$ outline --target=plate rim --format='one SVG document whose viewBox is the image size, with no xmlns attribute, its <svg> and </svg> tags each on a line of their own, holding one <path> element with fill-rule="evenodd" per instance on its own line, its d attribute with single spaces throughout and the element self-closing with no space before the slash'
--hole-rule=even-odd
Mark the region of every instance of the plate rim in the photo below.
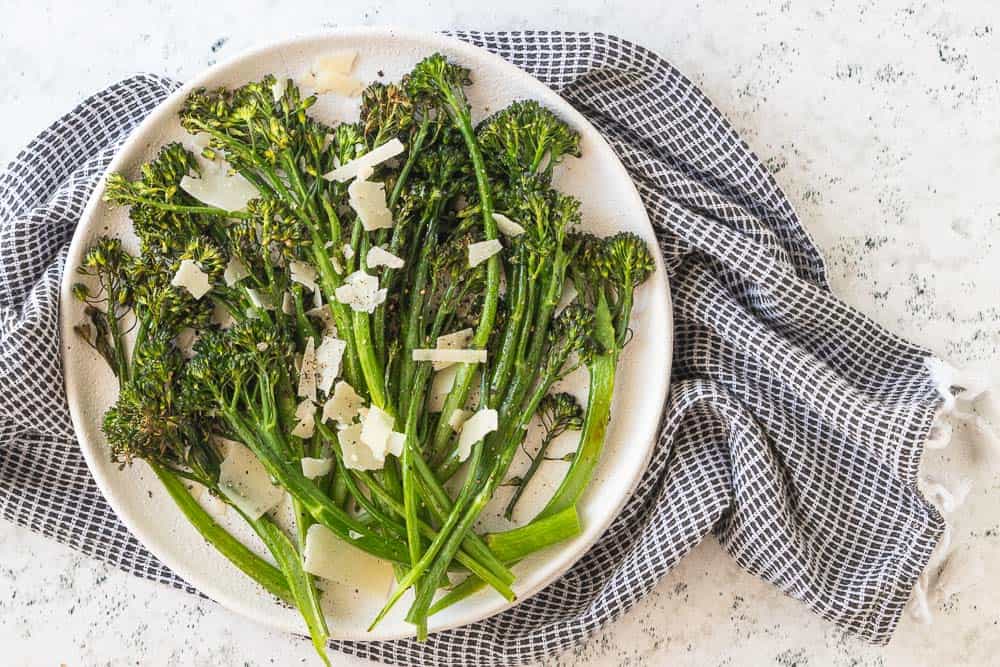
<svg viewBox="0 0 1000 667">
<path fill-rule="evenodd" d="M 561 96 L 528 72 L 485 49 L 460 39 L 452 33 L 433 32 L 390 26 L 338 28 L 268 40 L 202 70 L 164 98 L 126 137 L 92 191 L 75 229 L 67 253 L 67 262 L 79 256 L 104 191 L 107 175 L 127 166 L 125 156 L 134 151 L 143 136 L 167 118 L 176 101 L 227 69 L 283 49 L 325 40 L 373 39 L 380 40 L 406 39 L 427 44 L 429 50 L 447 50 L 453 54 L 491 61 L 491 66 L 518 78 L 527 79 L 546 105 L 557 107 L 561 115 L 572 117 L 575 123 L 589 129 L 594 140 L 604 144 L 628 185 L 628 195 L 643 213 L 643 222 L 656 233 L 633 180 L 615 150 L 586 117 Z M 114 490 L 114 483 L 103 471 L 95 457 L 106 449 L 83 434 L 87 416 L 82 413 L 80 396 L 83 383 L 75 375 L 75 365 L 63 363 L 65 389 L 75 435 L 92 477 L 116 516 L 146 549 L 189 584 L 227 609 L 270 627 L 301 635 L 304 629 L 283 622 L 283 617 L 266 615 L 240 597 L 222 593 L 191 565 L 153 546 L 160 540 L 142 528 L 142 524 L 124 505 Z M 480 613 L 432 628 L 432 634 L 477 623 L 518 605 L 558 580 L 600 540 L 634 494 L 651 461 L 658 440 L 659 424 L 658 420 L 646 427 L 644 459 L 616 505 L 601 514 L 600 526 L 574 548 L 554 552 L 549 559 L 537 566 L 540 572 L 536 583 L 510 603 L 499 596 Z M 652 388 L 661 407 L 666 405 L 672 368 L 674 325 L 670 282 L 661 253 L 653 252 L 655 272 L 662 276 L 663 288 L 661 298 L 669 344 L 665 348 L 664 374 L 657 387 Z M 74 272 L 64 268 L 60 291 L 60 360 L 70 353 L 67 341 L 71 340 L 73 324 L 64 305 L 70 298 Z M 414 637 L 414 632 L 372 632 L 362 636 L 330 627 L 330 640 L 359 641 L 388 641 Z"/>
</svg>

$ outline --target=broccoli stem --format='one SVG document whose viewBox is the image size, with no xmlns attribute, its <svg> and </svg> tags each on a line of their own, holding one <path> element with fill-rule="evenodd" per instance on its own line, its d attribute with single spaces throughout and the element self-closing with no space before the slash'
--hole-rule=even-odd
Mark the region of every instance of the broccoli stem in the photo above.
<svg viewBox="0 0 1000 667">
<path fill-rule="evenodd" d="M 368 628 L 370 632 L 385 616 L 406 591 L 430 568 L 427 575 L 430 580 L 436 582 L 445 572 L 448 565 L 457 553 L 462 539 L 456 539 L 456 534 L 453 530 L 459 522 L 460 512 L 454 510 L 419 560 L 414 562 L 410 570 L 397 586 L 396 590 Z M 423 610 L 425 599 L 420 597 L 421 590 L 407 618 L 426 633 L 426 614 Z M 456 499 L 456 510 L 464 505 L 472 491 L 473 476 L 470 475 Z M 482 442 L 474 447 L 469 466 L 478 466 L 482 452 Z"/>
<path fill-rule="evenodd" d="M 515 508 L 531 480 L 537 472 L 545 458 L 548 449 L 551 443 L 558 434 L 550 432 L 545 435 L 536 453 L 532 459 L 528 469 L 522 477 L 504 510 L 504 515 L 506 519 L 511 520 Z"/>
<path fill-rule="evenodd" d="M 448 84 L 439 87 L 445 101 L 448 112 L 463 138 L 471 159 L 479 196 L 484 238 L 491 241 L 497 238 L 497 228 L 493 213 L 493 204 L 491 188 L 483 157 L 474 132 L 468 103 L 459 99 Z M 500 271 L 500 259 L 498 255 L 494 255 L 487 260 L 487 273 L 481 313 L 471 344 L 473 348 L 485 348 L 492 333 L 499 301 Z M 460 364 L 453 386 L 446 400 L 442 414 L 450 415 L 457 409 L 464 406 L 477 368 L 475 364 Z M 438 422 L 432 439 L 431 452 L 442 452 L 454 434 L 445 419 Z"/>
<path fill-rule="evenodd" d="M 456 557 L 459 563 L 478 575 L 505 596 L 512 595 L 508 586 L 515 578 L 492 554 L 480 541 L 481 548 L 477 549 L 474 542 L 470 540 L 468 545 L 463 544 L 464 549 Z M 397 500 L 369 473 L 362 471 L 352 471 L 344 468 L 346 473 L 353 473 L 368 489 L 373 499 L 377 500 L 399 517 L 405 518 L 406 512 L 405 507 Z M 359 487 L 353 480 L 348 479 L 347 483 L 361 504 L 378 520 L 385 526 L 392 528 L 400 535 L 405 534 L 405 528 L 385 516 L 382 511 L 361 494 Z M 439 533 L 423 521 L 418 519 L 417 524 L 422 536 L 434 540 Z M 330 428 L 324 424 L 317 422 L 317 428 L 328 441 L 335 442 L 335 436 Z M 334 450 L 341 467 L 343 463 L 342 454 L 335 445 Z M 418 465 L 421 460 L 419 456 L 415 456 L 414 460 Z"/>
<path fill-rule="evenodd" d="M 352 545 L 382 559 L 407 565 L 408 559 L 403 544 L 374 532 L 367 526 L 345 512 L 294 466 L 285 461 L 280 453 L 284 448 L 275 442 L 277 436 L 267 428 L 255 429 L 241 414 L 224 405 L 221 410 L 228 423 L 244 444 L 248 446 L 272 477 L 295 498 L 299 500 L 315 520 Z M 351 530 L 361 534 L 357 539 L 350 539 Z"/>
<path fill-rule="evenodd" d="M 488 534 L 486 539 L 490 546 L 509 566 L 513 566 L 528 556 L 556 544 L 579 535 L 582 530 L 582 526 L 576 507 L 572 506 L 542 521 L 534 522 L 523 527 L 500 533 Z M 433 615 L 485 588 L 486 584 L 476 576 L 471 575 L 443 596 L 430 607 L 428 614 Z"/>
<path fill-rule="evenodd" d="M 288 602 L 293 601 L 293 595 L 286 579 L 282 572 L 247 548 L 216 522 L 192 496 L 182 481 L 173 473 L 154 461 L 148 463 L 180 510 L 201 536 L 239 569 L 271 593 Z"/>
<path fill-rule="evenodd" d="M 587 409 L 579 445 L 567 473 L 546 506 L 537 516 L 536 520 L 552 516 L 570 506 L 575 505 L 590 482 L 602 452 L 610 416 L 615 380 L 615 372 L 620 351 L 614 342 L 615 331 L 606 299 L 602 292 L 598 297 L 595 313 L 595 337 L 606 351 L 596 356 L 588 366 L 590 381 Z"/>
<path fill-rule="evenodd" d="M 327 667 L 331 665 L 326 654 L 326 643 L 329 638 L 329 632 L 316 588 L 312 577 L 304 570 L 300 553 L 281 529 L 269 521 L 251 521 L 252 526 L 275 558 L 289 585 L 294 602 L 307 625 L 315 649 Z"/>
</svg>

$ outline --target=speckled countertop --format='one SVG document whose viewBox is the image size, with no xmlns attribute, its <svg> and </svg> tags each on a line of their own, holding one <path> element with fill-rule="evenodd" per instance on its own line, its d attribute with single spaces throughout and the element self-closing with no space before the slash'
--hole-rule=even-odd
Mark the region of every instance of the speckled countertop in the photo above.
<svg viewBox="0 0 1000 667">
<path fill-rule="evenodd" d="M 959 365 L 977 364 L 999 379 L 1000 295 L 1000 186 L 1000 4 L 984 3 L 827 0 L 621 2 L 578 0 L 572 7 L 533 0 L 508 0 L 483 9 L 457 0 L 355 3 L 238 0 L 156 3 L 1 1 L 0 6 L 0 163 L 79 98 L 132 72 L 151 71 L 182 79 L 261 40 L 338 26 L 389 23 L 419 28 L 553 28 L 607 31 L 639 42 L 663 54 L 703 88 L 771 167 L 827 258 L 835 292 L 873 318 Z M 927 454 L 925 470 L 942 478 L 972 480 L 971 496 L 952 518 L 955 544 L 985 565 L 981 577 L 955 594 L 932 597 L 933 624 L 925 625 L 906 617 L 889 647 L 872 647 L 846 636 L 774 589 L 739 570 L 710 538 L 686 558 L 643 603 L 576 650 L 551 661 L 549 665 L 994 665 L 1000 655 L 1000 476 L 976 429 L 960 425 L 951 448 Z M 0 521 L 0 663 L 7 665 L 283 665 L 311 662 L 309 643 L 268 631 L 213 604 L 123 574 L 22 529 Z M 998 428 L 1000 412 L 981 401 L 976 409 Z M 360 664 L 344 657 L 337 665 Z"/>
</svg>

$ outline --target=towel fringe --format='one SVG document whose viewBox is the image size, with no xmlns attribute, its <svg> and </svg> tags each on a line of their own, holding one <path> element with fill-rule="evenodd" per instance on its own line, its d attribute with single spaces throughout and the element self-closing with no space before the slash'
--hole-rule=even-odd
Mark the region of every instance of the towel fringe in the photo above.
<svg viewBox="0 0 1000 667">
<path fill-rule="evenodd" d="M 976 555 L 967 548 L 952 549 L 952 524 L 947 516 L 957 510 L 968 498 L 973 486 L 971 478 L 961 478 L 951 483 L 928 476 L 921 476 L 918 485 L 925 498 L 935 506 L 946 519 L 945 530 L 924 571 L 915 583 L 908 606 L 910 616 L 920 623 L 928 624 L 933 621 L 932 603 L 946 598 L 962 589 L 982 571 L 981 560 L 976 567 Z M 973 403 L 991 392 L 992 383 L 983 369 L 959 369 L 935 357 L 927 357 L 925 364 L 943 401 L 936 415 L 929 437 L 925 444 L 925 449 L 944 449 L 951 444 L 954 432 L 954 422 L 969 423 L 980 433 L 992 451 L 1000 453 L 1000 438 L 986 419 L 971 410 Z"/>
</svg>

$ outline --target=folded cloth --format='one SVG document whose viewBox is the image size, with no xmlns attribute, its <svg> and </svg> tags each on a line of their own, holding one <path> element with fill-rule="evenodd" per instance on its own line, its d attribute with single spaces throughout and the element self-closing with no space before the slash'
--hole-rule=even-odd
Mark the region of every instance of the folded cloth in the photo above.
<svg viewBox="0 0 1000 667">
<path fill-rule="evenodd" d="M 544 32 L 493 33 L 461 32 L 455 35 L 494 52 L 542 80 L 588 117 L 617 151 L 644 199 L 670 274 L 674 304 L 674 354 L 670 394 L 654 456 L 636 492 L 602 539 L 561 579 L 511 610 L 470 626 L 433 634 L 428 641 L 334 642 L 334 648 L 368 658 L 404 665 L 511 665 L 537 660 L 564 650 L 619 616 L 647 594 L 671 567 L 710 532 L 745 569 L 773 583 L 823 617 L 875 644 L 888 642 L 917 579 L 943 530 L 942 518 L 915 488 L 919 459 L 940 399 L 922 364 L 927 352 L 900 339 L 841 302 L 831 292 L 822 258 L 768 170 L 696 87 L 660 57 L 627 41 L 600 34 Z M 178 85 L 164 78 L 141 74 L 92 96 L 33 140 L 0 175 L 0 504 L 3 516 L 139 576 L 194 590 L 143 548 L 114 515 L 94 484 L 76 444 L 64 397 L 58 343 L 58 288 L 68 243 L 90 193 L 125 136 Z"/>
</svg>

